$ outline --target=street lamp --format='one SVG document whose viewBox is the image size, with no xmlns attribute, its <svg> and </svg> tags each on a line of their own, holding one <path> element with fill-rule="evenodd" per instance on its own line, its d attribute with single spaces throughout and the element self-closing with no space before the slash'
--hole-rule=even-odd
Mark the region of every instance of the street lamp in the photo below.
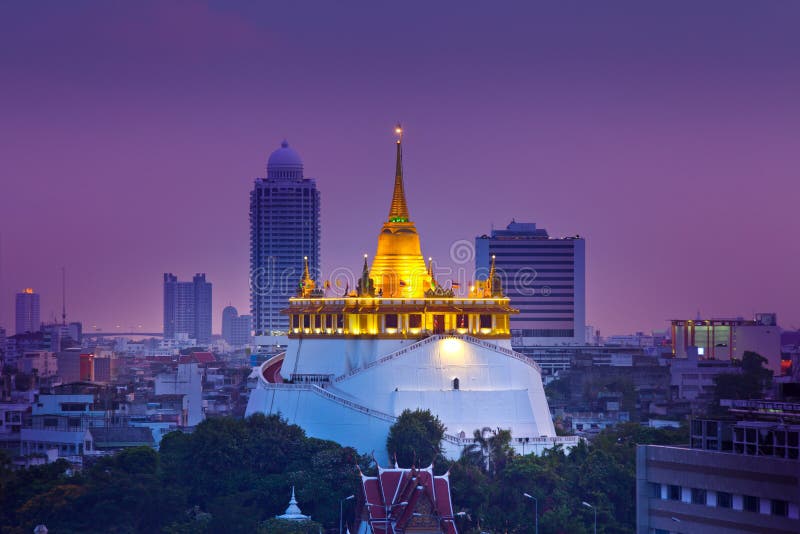
<svg viewBox="0 0 800 534">
<path fill-rule="evenodd" d="M 583 501 L 582 504 L 584 506 L 592 509 L 594 513 L 594 534 L 597 534 L 597 512 L 596 508 L 592 505 L 585 501 Z"/>
<path fill-rule="evenodd" d="M 527 493 L 523 493 L 524 497 L 534 500 L 535 506 L 535 534 L 538 534 L 538 500 L 534 497 L 531 495 Z"/>
<path fill-rule="evenodd" d="M 339 530 L 339 534 L 342 534 L 343 516 L 343 505 L 344 501 L 352 500 L 355 496 L 351 494 L 351 495 L 347 497 L 340 500 L 340 513 Z"/>
</svg>

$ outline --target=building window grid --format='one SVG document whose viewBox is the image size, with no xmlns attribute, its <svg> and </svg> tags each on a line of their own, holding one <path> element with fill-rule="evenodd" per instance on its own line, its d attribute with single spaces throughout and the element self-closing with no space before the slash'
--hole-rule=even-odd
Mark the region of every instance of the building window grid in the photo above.
<svg viewBox="0 0 800 534">
<path fill-rule="evenodd" d="M 722 491 L 716 491 L 713 501 L 717 504 L 711 504 L 708 499 L 708 490 L 700 488 L 691 488 L 691 505 L 705 505 L 711 507 L 723 508 L 752 513 L 766 513 L 761 511 L 761 497 L 749 495 L 740 495 Z M 650 488 L 651 499 L 663 500 L 682 501 L 683 488 L 679 485 L 651 483 Z M 770 502 L 769 511 L 772 516 L 789 517 L 790 501 L 778 499 L 764 499 Z M 737 497 L 742 497 L 742 509 L 733 508 Z"/>
</svg>

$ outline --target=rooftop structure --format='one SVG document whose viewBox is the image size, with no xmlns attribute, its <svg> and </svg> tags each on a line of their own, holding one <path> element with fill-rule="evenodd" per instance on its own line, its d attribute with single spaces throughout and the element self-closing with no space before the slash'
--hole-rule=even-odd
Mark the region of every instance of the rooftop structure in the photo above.
<svg viewBox="0 0 800 534">
<path fill-rule="evenodd" d="M 756 352 L 768 360 L 767 367 L 774 371 L 776 375 L 781 373 L 781 346 L 780 333 L 774 313 L 761 313 L 755 315 L 754 320 L 719 318 L 715 319 L 671 320 L 673 355 L 677 358 L 686 358 L 689 347 L 697 347 L 702 358 L 721 360 L 741 360 L 745 351 Z"/>
</svg>

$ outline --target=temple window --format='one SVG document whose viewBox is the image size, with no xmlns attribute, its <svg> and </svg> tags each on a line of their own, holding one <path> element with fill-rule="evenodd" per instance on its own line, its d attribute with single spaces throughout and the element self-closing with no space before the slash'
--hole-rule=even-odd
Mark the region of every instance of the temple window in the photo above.
<svg viewBox="0 0 800 534">
<path fill-rule="evenodd" d="M 322 316 L 320 315 L 315 315 L 314 320 L 314 324 L 316 329 L 318 329 L 322 328 Z"/>
<path fill-rule="evenodd" d="M 453 389 L 455 390 L 459 390 L 460 388 L 460 381 L 457 377 L 453 379 Z"/>
<path fill-rule="evenodd" d="M 469 327 L 469 319 L 467 314 L 456 314 L 456 327 L 462 334 L 461 330 L 466 331 Z"/>
<path fill-rule="evenodd" d="M 294 314 L 296 315 L 292 315 L 292 322 L 293 328 L 299 328 L 300 326 L 300 315 Z"/>
<path fill-rule="evenodd" d="M 333 328 L 333 315 L 329 314 L 326 316 L 325 322 L 326 328 L 330 329 Z"/>
<path fill-rule="evenodd" d="M 417 329 L 421 328 L 422 324 L 422 318 L 421 314 L 410 314 L 409 317 L 409 328 L 417 328 Z"/>
<path fill-rule="evenodd" d="M 343 314 L 340 313 L 336 315 L 337 329 L 341 329 L 344 327 L 344 323 Z"/>
<path fill-rule="evenodd" d="M 310 328 L 310 319 L 311 319 L 310 315 L 304 314 L 302 315 L 303 319 L 303 328 Z"/>
<path fill-rule="evenodd" d="M 385 328 L 394 328 L 394 329 L 398 328 L 398 318 L 397 314 L 386 314 L 385 317 Z"/>
<path fill-rule="evenodd" d="M 492 318 L 491 314 L 481 314 L 479 318 L 479 327 L 482 331 L 486 329 L 491 330 L 492 326 Z"/>
</svg>

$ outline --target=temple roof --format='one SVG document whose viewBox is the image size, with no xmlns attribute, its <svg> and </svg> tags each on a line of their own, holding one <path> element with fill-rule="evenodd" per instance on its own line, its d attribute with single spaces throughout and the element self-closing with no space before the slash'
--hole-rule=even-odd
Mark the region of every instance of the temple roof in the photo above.
<svg viewBox="0 0 800 534">
<path fill-rule="evenodd" d="M 376 534 L 394 534 L 409 530 L 457 534 L 450 494 L 449 474 L 434 477 L 432 465 L 425 469 L 396 467 L 387 469 L 379 467 L 377 477 L 369 477 L 362 474 L 363 504 L 364 518 Z"/>
</svg>

